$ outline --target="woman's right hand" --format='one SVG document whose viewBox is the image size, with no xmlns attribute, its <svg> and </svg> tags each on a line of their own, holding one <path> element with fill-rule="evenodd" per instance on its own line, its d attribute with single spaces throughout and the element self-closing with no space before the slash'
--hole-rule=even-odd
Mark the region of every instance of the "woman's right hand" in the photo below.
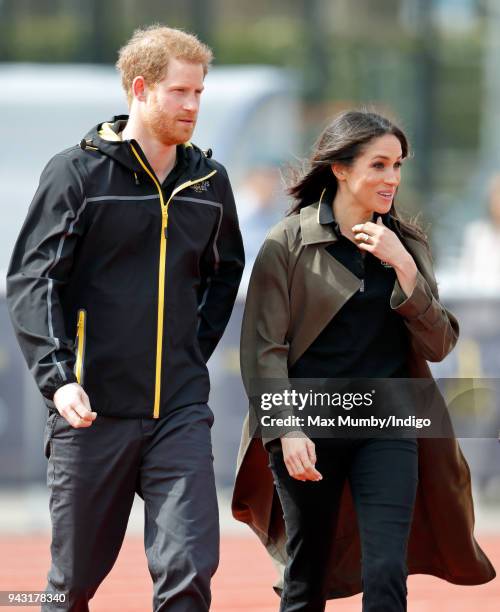
<svg viewBox="0 0 500 612">
<path fill-rule="evenodd" d="M 301 481 L 308 481 L 306 480 L 317 481 L 322 480 L 322 474 L 315 468 L 316 460 L 315 445 L 308 437 L 282 437 L 281 442 L 283 453 L 284 462 L 291 477 Z"/>
</svg>

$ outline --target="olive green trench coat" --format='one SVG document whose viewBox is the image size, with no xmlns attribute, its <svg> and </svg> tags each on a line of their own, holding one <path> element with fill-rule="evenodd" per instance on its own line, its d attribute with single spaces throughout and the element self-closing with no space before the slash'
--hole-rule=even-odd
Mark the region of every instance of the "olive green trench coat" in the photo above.
<svg viewBox="0 0 500 612">
<path fill-rule="evenodd" d="M 287 379 L 288 371 L 345 303 L 360 287 L 360 280 L 337 261 L 324 247 L 337 239 L 331 225 L 321 223 L 319 203 L 302 208 L 299 215 L 287 217 L 271 230 L 256 260 L 249 287 L 243 320 L 240 357 L 243 380 L 248 394 L 250 380 L 264 378 Z M 407 558 L 409 573 L 431 574 L 456 584 L 471 585 L 484 583 L 494 578 L 495 570 L 473 537 L 474 515 L 469 468 L 456 439 L 425 439 L 419 442 L 419 480 Z M 440 303 L 430 254 L 425 246 L 412 238 L 403 238 L 404 245 L 413 257 L 418 268 L 417 283 L 412 295 L 407 298 L 396 279 L 390 302 L 391 306 L 403 317 L 410 336 L 409 370 L 412 377 L 432 377 L 426 361 L 440 361 L 452 350 L 458 338 L 458 324 L 454 316 Z M 274 486 L 267 453 L 260 439 L 252 439 L 247 417 L 243 427 L 232 506 L 233 517 L 251 526 L 270 553 L 281 576 L 274 589 L 280 591 L 287 558 L 285 548 L 286 540 L 282 509 Z M 329 570 L 329 598 L 350 596 L 361 591 L 361 549 L 353 502 L 347 480 L 342 497 L 338 526 L 332 544 L 332 561 Z"/>
</svg>

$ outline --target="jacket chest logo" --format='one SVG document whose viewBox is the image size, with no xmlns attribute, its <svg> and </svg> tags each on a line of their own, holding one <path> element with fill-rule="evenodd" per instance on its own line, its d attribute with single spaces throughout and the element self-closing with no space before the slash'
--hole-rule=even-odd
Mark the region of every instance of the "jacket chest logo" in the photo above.
<svg viewBox="0 0 500 612">
<path fill-rule="evenodd" d="M 190 186 L 190 189 L 194 190 L 196 193 L 200 193 L 205 192 L 207 191 L 211 183 L 207 180 L 200 182 Z"/>
</svg>

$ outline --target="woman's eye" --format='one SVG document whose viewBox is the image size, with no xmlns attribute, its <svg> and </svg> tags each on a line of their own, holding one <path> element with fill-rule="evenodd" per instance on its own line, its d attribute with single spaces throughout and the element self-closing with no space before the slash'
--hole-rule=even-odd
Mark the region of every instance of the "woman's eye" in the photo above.
<svg viewBox="0 0 500 612">
<path fill-rule="evenodd" d="M 375 162 L 373 165 L 374 168 L 379 169 L 383 169 L 385 168 L 385 164 L 382 162 Z M 401 168 L 402 164 L 401 162 L 397 162 L 394 164 L 394 168 L 398 169 Z"/>
</svg>

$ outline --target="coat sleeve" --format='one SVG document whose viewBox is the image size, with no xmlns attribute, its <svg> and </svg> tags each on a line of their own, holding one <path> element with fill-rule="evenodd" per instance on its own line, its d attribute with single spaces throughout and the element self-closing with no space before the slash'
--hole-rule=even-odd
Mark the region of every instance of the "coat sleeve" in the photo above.
<svg viewBox="0 0 500 612">
<path fill-rule="evenodd" d="M 243 244 L 233 194 L 227 174 L 224 169 L 225 186 L 219 222 L 210 253 L 206 255 L 202 281 L 204 288 L 203 296 L 200 302 L 198 313 L 198 339 L 201 351 L 205 361 L 209 359 L 220 340 L 228 322 L 236 299 L 244 265 L 244 255 Z"/>
<path fill-rule="evenodd" d="M 74 341 L 66 335 L 63 310 L 61 304 L 61 293 L 68 281 L 72 266 L 73 254 L 81 233 L 79 218 L 85 206 L 82 180 L 74 162 L 64 155 L 60 154 L 51 159 L 42 173 L 39 185 L 14 248 L 7 275 L 7 299 L 10 315 L 18 341 L 29 368 L 48 406 L 53 407 L 52 399 L 56 390 L 63 385 L 77 381 L 74 372 Z"/>
<path fill-rule="evenodd" d="M 416 352 L 429 361 L 438 362 L 442 360 L 449 354 L 456 344 L 459 333 L 459 325 L 454 315 L 440 303 L 436 282 L 432 270 L 432 263 L 429 255 L 428 261 L 422 262 L 417 273 L 416 284 L 411 295 L 407 297 L 397 279 L 390 300 L 390 306 L 404 318 L 405 324 L 410 333 L 413 346 Z"/>
<path fill-rule="evenodd" d="M 266 387 L 277 392 L 289 389 L 288 370 L 289 341 L 287 337 L 290 318 L 290 306 L 288 284 L 288 263 L 289 253 L 284 232 L 278 225 L 268 235 L 256 258 L 250 279 L 243 318 L 240 349 L 240 364 L 244 386 L 251 403 L 259 401 L 260 381 L 267 380 Z M 266 413 L 273 417 L 283 418 L 293 415 L 293 409 L 286 406 L 276 406 Z M 296 429 L 283 428 L 278 434 L 268 438 L 263 432 L 264 443 Z M 251 409 L 259 413 L 257 405 L 253 404 Z"/>
</svg>

